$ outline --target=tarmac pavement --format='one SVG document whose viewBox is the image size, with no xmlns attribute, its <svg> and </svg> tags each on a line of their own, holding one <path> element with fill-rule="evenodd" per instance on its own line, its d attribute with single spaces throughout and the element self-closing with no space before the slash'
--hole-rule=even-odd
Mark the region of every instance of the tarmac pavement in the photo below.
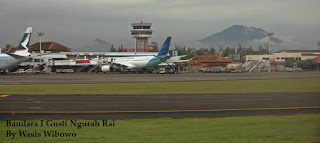
<svg viewBox="0 0 320 143">
<path fill-rule="evenodd" d="M 153 118 L 162 118 L 166 117 L 177 118 L 200 118 L 219 117 L 242 116 L 271 115 L 286 115 L 312 113 L 320 113 L 320 94 L 316 93 L 306 93 L 302 94 L 267 94 L 245 95 L 140 95 L 92 95 L 88 96 L 80 95 L 23 95 L 11 96 L 0 98 L 0 120 L 31 119 L 130 119 Z"/>
<path fill-rule="evenodd" d="M 309 78 L 320 78 L 320 72 L 266 72 L 262 73 L 191 73 L 169 74 L 130 74 L 108 73 L 104 74 L 90 73 L 89 74 L 83 73 L 68 73 L 46 74 L 20 74 L 4 75 L 0 75 L 0 84 L 70 84 L 74 84 L 97 83 L 113 83 L 136 82 L 161 82 L 184 81 L 206 81 L 229 80 L 254 80 L 277 79 L 286 79 Z"/>
</svg>

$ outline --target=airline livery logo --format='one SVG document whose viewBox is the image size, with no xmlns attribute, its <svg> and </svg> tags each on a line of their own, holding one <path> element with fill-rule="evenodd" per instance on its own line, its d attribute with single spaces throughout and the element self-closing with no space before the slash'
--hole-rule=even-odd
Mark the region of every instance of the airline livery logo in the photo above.
<svg viewBox="0 0 320 143">
<path fill-rule="evenodd" d="M 23 40 L 25 41 L 21 43 L 21 47 L 22 45 L 25 49 L 29 49 L 27 47 L 27 45 L 29 42 L 29 40 L 30 32 L 29 32 L 25 40 Z"/>
</svg>

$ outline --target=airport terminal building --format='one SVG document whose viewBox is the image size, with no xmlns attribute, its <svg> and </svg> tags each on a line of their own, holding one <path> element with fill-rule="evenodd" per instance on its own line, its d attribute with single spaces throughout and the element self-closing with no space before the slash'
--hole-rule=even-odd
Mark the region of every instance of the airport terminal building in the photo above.
<svg viewBox="0 0 320 143">
<path fill-rule="evenodd" d="M 270 58 L 272 60 L 270 61 L 281 62 L 285 62 L 286 59 L 304 60 L 309 59 L 313 59 L 320 56 L 320 50 L 284 50 L 276 52 L 272 55 L 247 55 L 246 57 L 246 61 L 254 60 L 258 61 L 262 61 L 264 62 L 269 61 Z"/>
<path fill-rule="evenodd" d="M 305 60 L 310 59 L 314 61 L 319 57 L 320 57 L 320 50 L 284 50 L 273 53 L 272 55 L 246 55 L 246 63 L 243 65 L 249 67 L 246 69 L 251 70 L 249 69 L 256 70 L 261 70 L 260 67 L 265 67 L 266 69 L 264 70 L 273 71 L 286 71 L 285 62 L 288 59 L 296 60 L 297 61 L 301 61 Z"/>
</svg>

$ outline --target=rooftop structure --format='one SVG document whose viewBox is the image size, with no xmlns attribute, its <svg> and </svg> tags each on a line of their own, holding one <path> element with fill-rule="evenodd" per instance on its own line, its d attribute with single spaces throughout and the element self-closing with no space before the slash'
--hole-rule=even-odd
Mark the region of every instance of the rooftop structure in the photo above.
<svg viewBox="0 0 320 143">
<path fill-rule="evenodd" d="M 46 53 L 55 53 L 66 52 L 70 52 L 71 50 L 71 48 L 69 48 L 61 44 L 54 42 L 41 42 L 41 49 Z M 31 45 L 30 44 L 29 51 L 32 52 L 39 52 L 40 48 L 40 43 L 38 42 L 36 43 L 35 43 Z"/>
<path fill-rule="evenodd" d="M 226 66 L 232 62 L 232 60 L 225 58 L 221 56 L 215 55 L 196 55 L 192 60 L 188 61 L 187 61 L 176 63 L 179 66 L 180 70 L 189 71 L 196 71 L 206 69 L 211 69 L 216 68 L 220 70 L 220 68 L 226 68 Z"/>
<path fill-rule="evenodd" d="M 198 55 L 194 57 L 193 60 L 194 61 L 201 63 L 206 64 L 209 66 L 226 66 L 227 64 L 232 62 L 232 60 L 225 58 L 221 56 L 215 55 Z"/>
<path fill-rule="evenodd" d="M 320 50 L 282 50 L 274 53 L 305 53 L 303 54 L 308 53 L 320 53 Z"/>
<path fill-rule="evenodd" d="M 5 49 L 4 49 L 0 52 L 7 53 L 12 53 L 16 51 L 17 47 L 10 47 Z"/>
<path fill-rule="evenodd" d="M 71 48 L 69 48 L 61 44 L 54 42 L 42 42 L 41 44 L 42 48 L 42 52 L 43 51 L 46 53 L 55 53 L 66 52 L 70 52 L 71 50 Z M 33 52 L 38 53 L 40 52 L 40 43 L 38 42 L 36 43 L 35 43 L 29 46 L 29 52 Z M 16 51 L 17 47 L 11 47 L 6 49 L 2 52 L 11 53 L 12 53 Z"/>
</svg>

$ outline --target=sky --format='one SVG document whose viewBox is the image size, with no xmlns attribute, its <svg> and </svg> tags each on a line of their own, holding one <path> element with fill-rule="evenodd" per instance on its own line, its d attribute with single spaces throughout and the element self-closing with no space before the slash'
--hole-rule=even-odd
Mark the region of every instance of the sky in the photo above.
<svg viewBox="0 0 320 143">
<path fill-rule="evenodd" d="M 276 37 L 295 43 L 304 48 L 313 49 L 317 49 L 317 41 L 320 41 L 320 0 L 0 0 L 0 47 L 5 47 L 6 44 L 17 45 L 20 41 L 25 30 L 29 26 L 33 26 L 33 34 L 31 44 L 40 40 L 36 32 L 45 32 L 42 41 L 55 41 L 71 48 L 80 48 L 89 44 L 97 38 L 107 41 L 115 45 L 123 44 L 126 48 L 134 46 L 134 39 L 130 36 L 131 23 L 139 21 L 152 22 L 153 37 L 148 42 L 154 41 L 162 44 L 167 36 L 172 36 L 172 43 L 180 43 L 184 41 L 196 41 L 221 31 L 233 25 L 255 26 L 269 32 L 274 32 Z"/>
</svg>

